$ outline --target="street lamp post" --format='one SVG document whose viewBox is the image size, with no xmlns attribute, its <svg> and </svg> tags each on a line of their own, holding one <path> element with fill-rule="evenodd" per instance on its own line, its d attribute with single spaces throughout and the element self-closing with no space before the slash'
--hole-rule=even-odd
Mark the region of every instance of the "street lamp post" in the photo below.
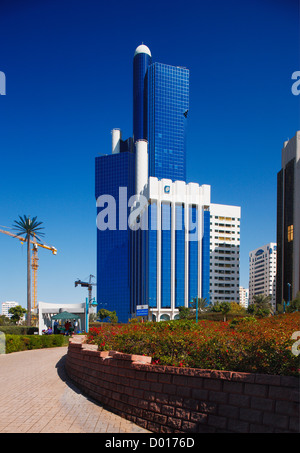
<svg viewBox="0 0 300 453">
<path fill-rule="evenodd" d="M 96 304 L 95 298 L 89 299 L 90 298 L 86 298 L 86 324 L 85 329 L 87 334 L 88 333 L 89 327 L 89 310 L 91 306 Z"/>
<path fill-rule="evenodd" d="M 198 297 L 196 297 L 196 323 L 198 323 Z M 190 306 L 194 301 L 194 300 L 193 298 L 190 302 Z"/>
</svg>

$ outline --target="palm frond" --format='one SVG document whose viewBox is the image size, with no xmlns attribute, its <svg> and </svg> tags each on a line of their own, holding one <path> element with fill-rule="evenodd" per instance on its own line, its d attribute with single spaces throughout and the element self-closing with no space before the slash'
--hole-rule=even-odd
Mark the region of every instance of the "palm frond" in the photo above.
<svg viewBox="0 0 300 453">
<path fill-rule="evenodd" d="M 23 217 L 19 215 L 19 220 L 15 220 L 13 225 L 13 229 L 17 232 L 16 235 L 18 236 L 25 235 L 30 238 L 30 237 L 35 236 L 36 240 L 37 239 L 40 243 L 41 241 L 40 237 L 44 236 L 44 233 L 40 231 L 45 228 L 40 226 L 44 223 L 40 221 L 35 220 L 38 218 L 36 216 L 31 219 L 25 215 Z"/>
</svg>

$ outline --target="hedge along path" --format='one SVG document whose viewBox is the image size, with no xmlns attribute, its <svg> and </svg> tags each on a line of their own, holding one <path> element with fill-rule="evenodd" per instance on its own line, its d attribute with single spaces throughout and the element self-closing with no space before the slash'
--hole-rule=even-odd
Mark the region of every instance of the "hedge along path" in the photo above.
<svg viewBox="0 0 300 453">
<path fill-rule="evenodd" d="M 5 334 L 5 350 L 6 354 L 13 352 L 17 352 L 22 351 L 35 349 L 55 347 L 64 346 L 68 345 L 69 337 L 61 335 L 15 335 Z"/>
<path fill-rule="evenodd" d="M 6 337 L 4 333 L 0 331 L 0 355 L 3 354 L 5 354 L 6 350 Z"/>
<path fill-rule="evenodd" d="M 64 369 L 65 356 L 67 351 L 66 347 L 39 349 L 0 355 L 0 433 L 100 433 L 104 432 L 113 433 L 147 433 L 148 431 L 110 412 L 86 397 L 71 383 L 66 376 Z"/>
</svg>

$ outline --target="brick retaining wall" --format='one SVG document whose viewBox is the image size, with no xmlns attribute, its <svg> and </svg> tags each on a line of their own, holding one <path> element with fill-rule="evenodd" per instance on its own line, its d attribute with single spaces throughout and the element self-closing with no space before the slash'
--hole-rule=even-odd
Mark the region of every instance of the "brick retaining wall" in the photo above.
<svg viewBox="0 0 300 453">
<path fill-rule="evenodd" d="M 85 337 L 79 336 L 70 339 L 66 363 L 66 371 L 69 376 L 83 392 L 121 416 L 152 432 L 169 433 L 208 433 L 212 432 L 245 433 L 299 433 L 299 379 L 294 377 L 219 371 L 151 365 L 151 357 L 126 354 L 111 351 L 99 352 L 96 346 L 83 344 Z"/>
</svg>

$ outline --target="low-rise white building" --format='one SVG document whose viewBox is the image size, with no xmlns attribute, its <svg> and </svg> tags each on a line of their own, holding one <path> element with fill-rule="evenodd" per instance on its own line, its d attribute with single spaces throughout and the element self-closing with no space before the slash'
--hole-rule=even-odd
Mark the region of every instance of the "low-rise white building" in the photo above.
<svg viewBox="0 0 300 453">
<path fill-rule="evenodd" d="M 5 317 L 11 318 L 12 314 L 9 313 L 9 309 L 11 308 L 19 305 L 20 304 L 14 301 L 7 301 L 2 303 L 2 315 L 7 316 Z"/>
<path fill-rule="evenodd" d="M 246 308 L 248 307 L 249 297 L 249 288 L 245 288 L 241 286 L 240 286 L 239 290 L 239 294 L 240 300 L 239 302 L 242 307 Z"/>
</svg>

